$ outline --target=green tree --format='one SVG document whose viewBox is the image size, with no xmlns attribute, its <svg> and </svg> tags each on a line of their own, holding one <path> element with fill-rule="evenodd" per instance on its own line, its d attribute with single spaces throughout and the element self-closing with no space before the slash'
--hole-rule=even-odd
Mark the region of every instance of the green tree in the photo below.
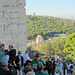
<svg viewBox="0 0 75 75">
<path fill-rule="evenodd" d="M 70 34 L 67 38 L 66 43 L 65 43 L 63 52 L 66 53 L 66 56 L 72 58 L 70 59 L 75 60 L 75 33 Z"/>
<path fill-rule="evenodd" d="M 38 50 L 41 52 L 43 52 L 51 56 L 58 55 L 61 57 L 65 56 L 64 55 L 63 51 L 65 42 L 66 42 L 66 37 L 68 36 L 62 35 L 58 36 L 60 37 L 55 37 L 50 40 L 47 40 L 46 43 L 41 46 Z"/>
</svg>

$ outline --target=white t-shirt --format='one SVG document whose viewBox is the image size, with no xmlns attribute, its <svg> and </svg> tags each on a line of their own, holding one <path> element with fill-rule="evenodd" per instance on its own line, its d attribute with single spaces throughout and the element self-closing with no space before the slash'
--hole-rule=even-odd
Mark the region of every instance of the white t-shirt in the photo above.
<svg viewBox="0 0 75 75">
<path fill-rule="evenodd" d="M 5 55 L 2 59 L 2 60 L 6 60 L 7 63 L 9 60 L 9 55 L 6 56 Z"/>
<path fill-rule="evenodd" d="M 67 69 L 70 69 L 71 65 L 71 64 L 68 65 L 67 63 Z"/>
</svg>

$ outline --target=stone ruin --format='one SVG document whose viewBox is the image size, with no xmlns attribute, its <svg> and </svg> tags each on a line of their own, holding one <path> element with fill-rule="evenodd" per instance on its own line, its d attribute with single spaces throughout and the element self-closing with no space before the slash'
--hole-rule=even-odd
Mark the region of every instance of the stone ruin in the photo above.
<svg viewBox="0 0 75 75">
<path fill-rule="evenodd" d="M 0 0 L 0 42 L 4 43 L 7 49 L 9 44 L 15 45 L 13 46 L 18 50 L 16 51 L 20 50 L 24 53 L 27 48 L 27 44 L 26 31 L 26 12 L 25 7 L 26 3 L 25 5 L 25 0 Z"/>
</svg>

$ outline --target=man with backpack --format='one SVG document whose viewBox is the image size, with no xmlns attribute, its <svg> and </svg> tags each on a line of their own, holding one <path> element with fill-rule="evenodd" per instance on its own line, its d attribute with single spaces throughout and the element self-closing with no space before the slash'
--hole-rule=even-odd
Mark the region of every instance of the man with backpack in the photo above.
<svg viewBox="0 0 75 75">
<path fill-rule="evenodd" d="M 48 74 L 51 75 L 53 71 L 53 65 L 51 60 L 50 57 L 47 57 L 46 66 L 46 70 L 48 70 Z"/>
<path fill-rule="evenodd" d="M 65 59 L 63 59 L 63 74 L 66 75 L 67 66 L 65 62 Z"/>
</svg>

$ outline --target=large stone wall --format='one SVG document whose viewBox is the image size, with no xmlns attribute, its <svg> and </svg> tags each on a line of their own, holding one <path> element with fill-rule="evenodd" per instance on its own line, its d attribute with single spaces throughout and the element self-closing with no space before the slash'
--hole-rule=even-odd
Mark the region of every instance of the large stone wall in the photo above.
<svg viewBox="0 0 75 75">
<path fill-rule="evenodd" d="M 0 41 L 6 45 L 6 47 L 7 49 L 9 44 L 15 45 L 13 46 L 16 48 L 18 49 L 16 50 L 20 50 L 24 53 L 23 51 L 26 50 L 27 46 L 26 31 L 26 15 L 25 4 L 25 0 L 0 0 Z"/>
</svg>

